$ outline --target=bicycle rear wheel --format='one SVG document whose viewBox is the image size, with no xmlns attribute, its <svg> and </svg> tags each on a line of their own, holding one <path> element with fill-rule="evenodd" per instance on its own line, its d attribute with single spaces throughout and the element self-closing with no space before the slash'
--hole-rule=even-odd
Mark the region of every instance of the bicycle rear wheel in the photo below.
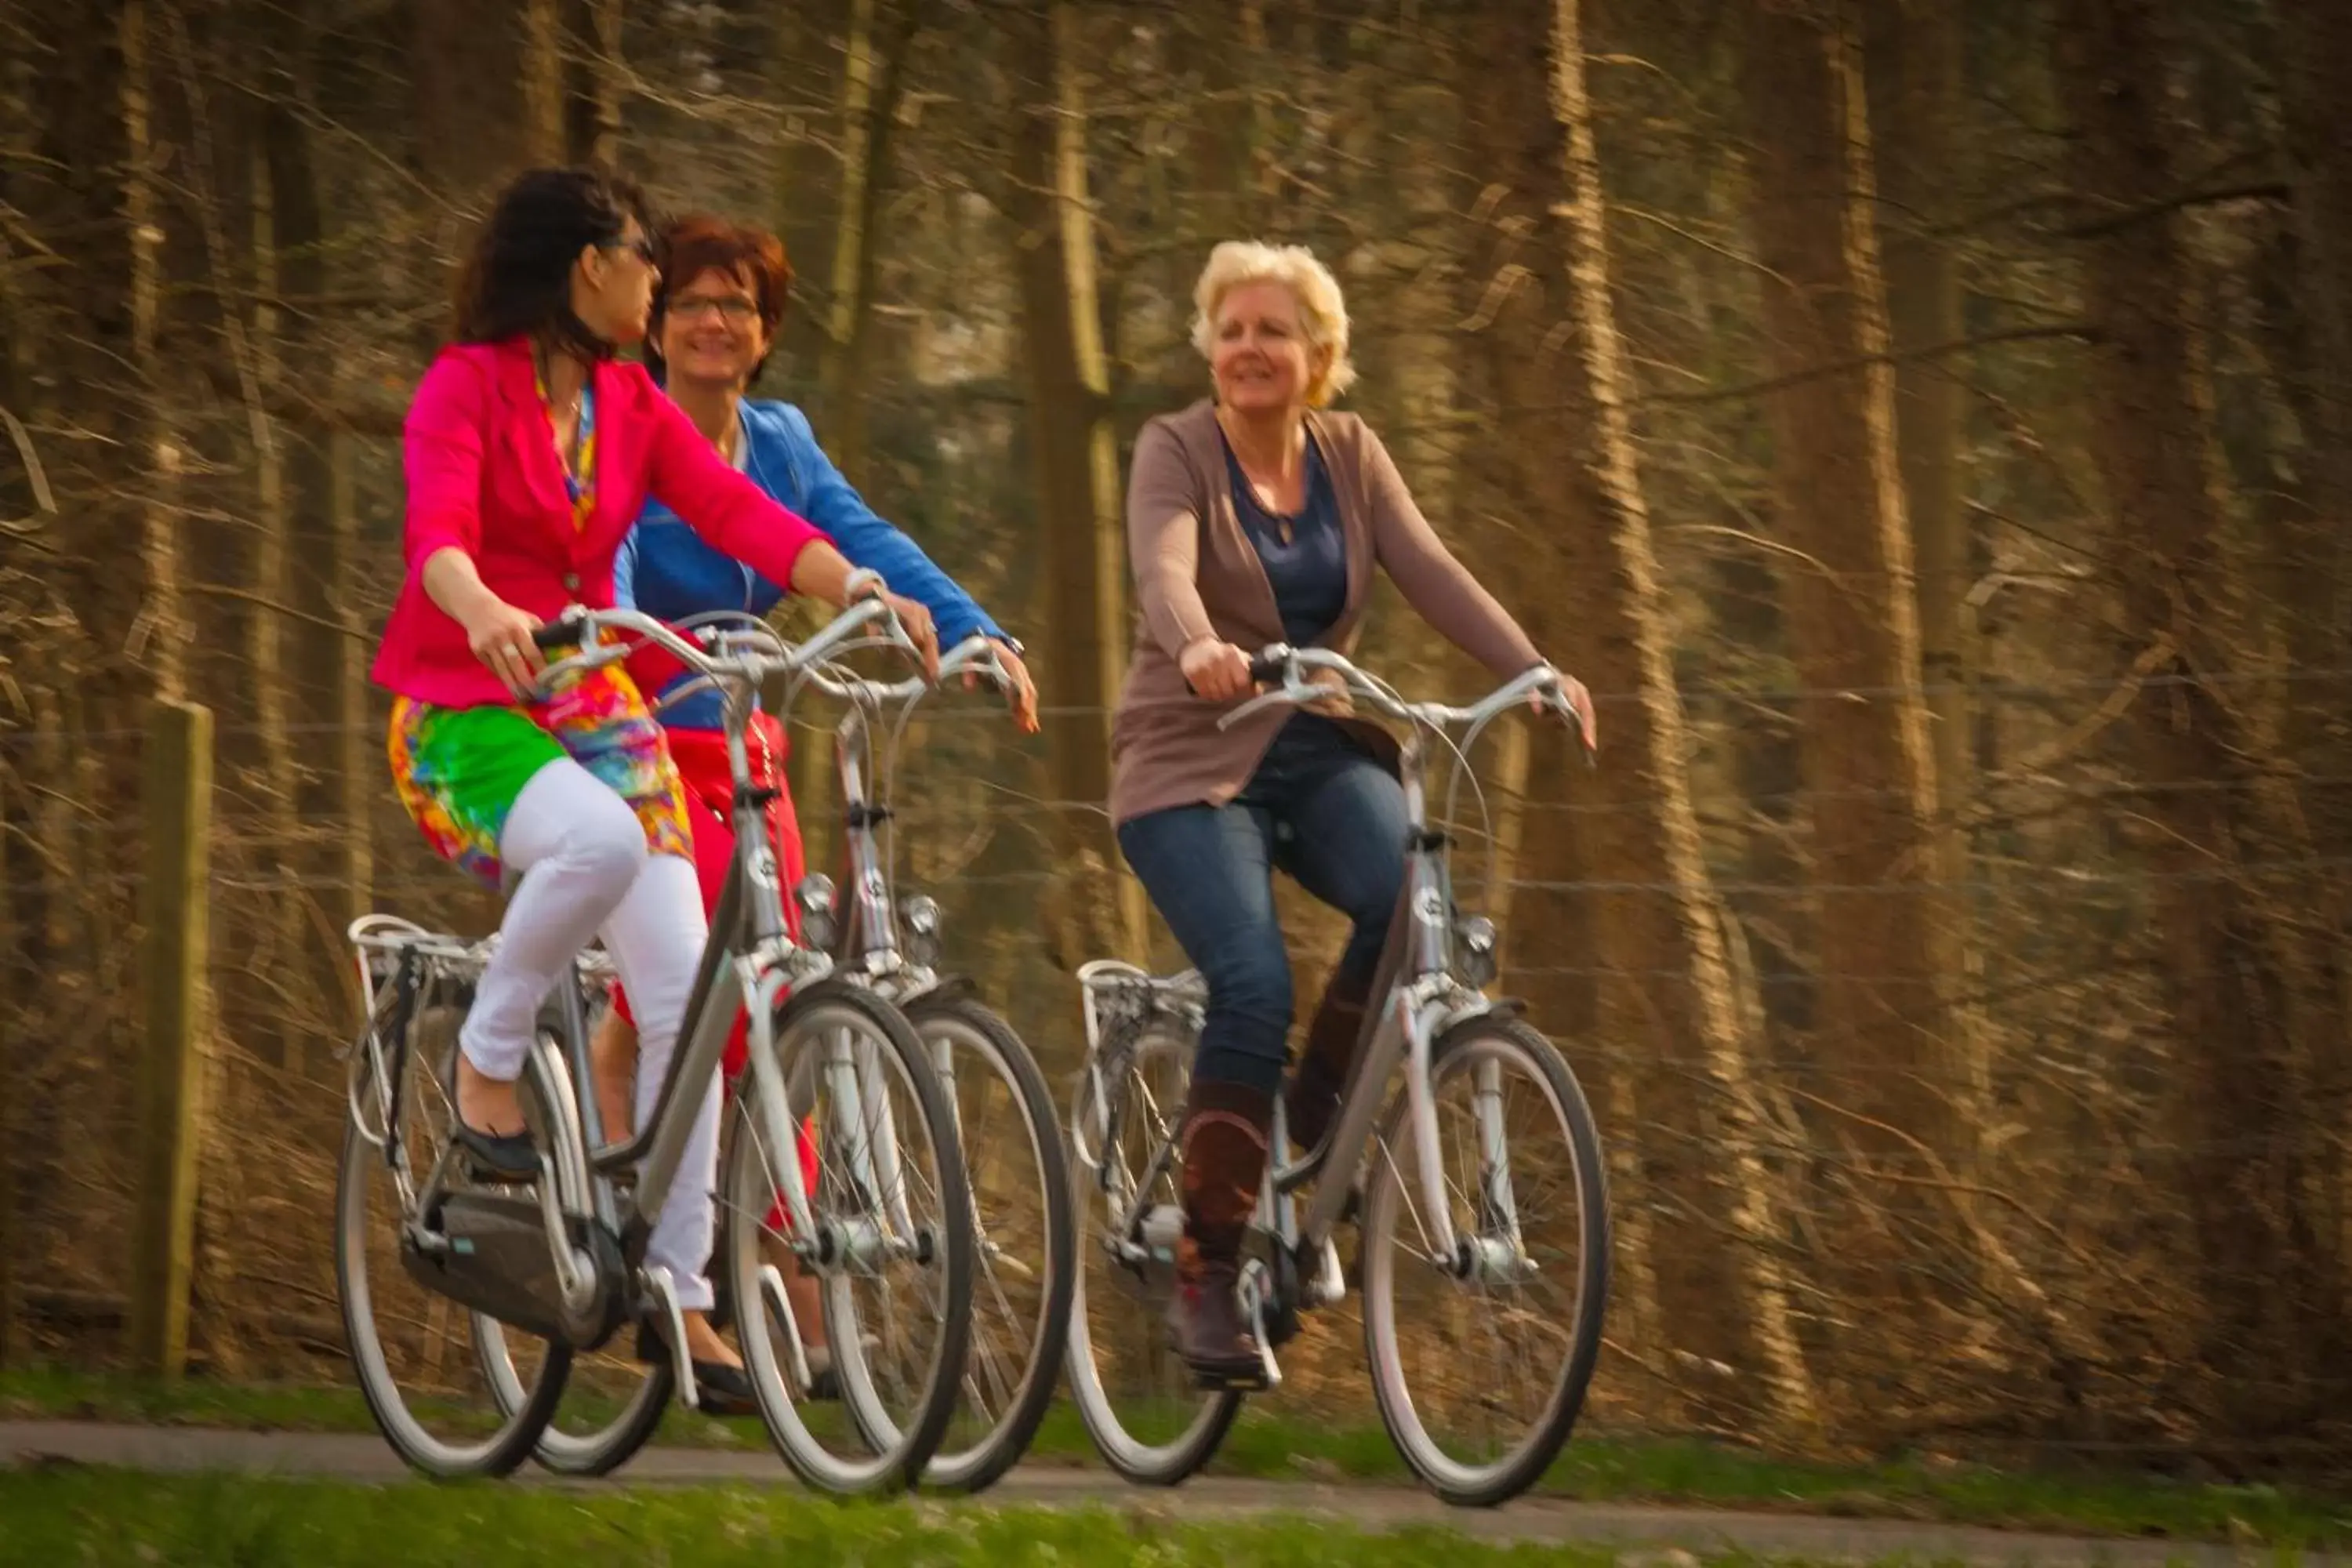
<svg viewBox="0 0 2352 1568">
<path fill-rule="evenodd" d="M 1152 1021 L 1126 1041 L 1106 1040 L 1096 1060 L 1118 1063 L 1117 1081 L 1104 1084 L 1110 1124 L 1082 1085 L 1072 1124 L 1076 1158 L 1070 1164 L 1078 1234 L 1066 1364 L 1073 1397 L 1090 1438 L 1115 1471 L 1139 1484 L 1172 1487 L 1192 1476 L 1213 1457 L 1240 1410 L 1243 1394 L 1233 1390 L 1205 1391 L 1171 1345 L 1161 1317 L 1174 1286 L 1173 1246 L 1181 1229 L 1181 1172 L 1175 1142 L 1195 1045 L 1189 1036 Z"/>
<path fill-rule="evenodd" d="M 906 1011 L 950 1086 L 972 1201 L 977 1243 L 971 1340 L 956 1415 L 923 1478 L 928 1485 L 973 1493 L 997 1481 L 1027 1450 L 1052 1399 L 1071 1313 L 1074 1237 L 1068 1172 L 1048 1086 L 1032 1054 L 1003 1017 L 971 997 L 934 995 L 917 999 Z"/>
<path fill-rule="evenodd" d="M 1601 1143 L 1588 1105 L 1567 1062 L 1544 1037 L 1519 1021 L 1486 1016 L 1457 1025 L 1435 1044 L 1431 1072 L 1442 1183 L 1456 1244 L 1449 1258 L 1433 1239 L 1409 1095 L 1401 1089 L 1372 1161 L 1362 1227 L 1363 1320 L 1374 1394 L 1401 1456 L 1435 1493 L 1456 1505 L 1490 1506 L 1516 1497 L 1540 1476 L 1564 1444 L 1580 1412 L 1599 1353 L 1608 1284 L 1610 1226 Z"/>
<path fill-rule="evenodd" d="M 352 1119 L 348 1121 L 338 1175 L 335 1266 L 347 1346 L 362 1396 L 384 1437 L 411 1468 L 437 1478 L 504 1476 L 526 1460 L 563 1394 L 572 1358 L 568 1346 L 494 1325 L 516 1398 L 504 1400 L 479 1376 L 478 1345 L 468 1342 L 474 1315 L 449 1297 L 420 1284 L 403 1266 L 404 1232 L 412 1222 L 437 1217 L 417 1213 L 417 1205 L 449 1142 L 455 1110 L 435 1060 L 457 1049 L 452 1026 L 444 1050 L 428 1049 L 426 1040 L 381 1058 L 401 1081 L 388 1087 L 378 1083 L 373 1059 L 364 1058 L 354 1074 Z M 436 1022 L 455 1023 L 431 1010 L 414 1026 L 421 1036 Z M 448 1191 L 463 1194 L 478 1191 L 460 1179 Z M 385 1136 L 396 1119 L 398 1137 Z"/>
<path fill-rule="evenodd" d="M 951 1107 L 924 1043 L 901 1011 L 871 992 L 835 979 L 800 991 L 781 1009 L 775 1057 L 791 1109 L 782 1127 L 771 1128 L 756 1079 L 757 1060 L 739 1090 L 722 1182 L 723 1259 L 747 1372 L 772 1440 L 794 1473 L 817 1489 L 845 1494 L 910 1488 L 919 1479 L 954 1417 L 970 1343 L 975 1250 L 971 1203 Z M 794 1341 L 806 1332 L 793 1320 L 779 1266 L 787 1253 L 818 1279 L 840 1406 L 803 1399 Z M 817 1234 L 797 1239 L 778 1211 L 784 1160 L 800 1163 L 799 1130 L 814 1113 L 816 1181 L 809 1194 Z"/>
</svg>

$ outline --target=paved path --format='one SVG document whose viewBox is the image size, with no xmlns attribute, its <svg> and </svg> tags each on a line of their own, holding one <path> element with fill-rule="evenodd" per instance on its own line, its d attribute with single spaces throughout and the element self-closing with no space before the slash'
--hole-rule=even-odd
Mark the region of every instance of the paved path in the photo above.
<svg viewBox="0 0 2352 1568">
<path fill-rule="evenodd" d="M 924 1508 L 1095 1505 L 1171 1517 L 1297 1514 L 1334 1518 L 1369 1530 L 1434 1525 L 1484 1539 L 1611 1546 L 1636 1555 L 1626 1568 L 1691 1568 L 1681 1553 L 1738 1551 L 1757 1555 L 1873 1561 L 1903 1556 L 1924 1562 L 2042 1565 L 2110 1563 L 2127 1568 L 2179 1563 L 2199 1568 L 2235 1568 L 2279 1561 L 2270 1551 L 2138 1540 L 2099 1540 L 1928 1522 L 1533 1500 L 1490 1510 L 1451 1510 L 1421 1491 L 1393 1487 L 1200 1478 L 1173 1491 L 1138 1489 L 1097 1470 L 1032 1465 L 1017 1470 L 979 1500 L 924 1500 Z M 404 1479 L 406 1472 L 386 1446 L 373 1436 L 30 1421 L 0 1423 L 0 1465 L 79 1463 L 170 1472 L 224 1470 L 381 1482 Z M 526 1469 L 525 1484 L 596 1487 L 719 1483 L 793 1484 L 777 1460 L 765 1454 L 657 1447 L 646 1451 L 611 1482 L 562 1482 Z"/>
</svg>

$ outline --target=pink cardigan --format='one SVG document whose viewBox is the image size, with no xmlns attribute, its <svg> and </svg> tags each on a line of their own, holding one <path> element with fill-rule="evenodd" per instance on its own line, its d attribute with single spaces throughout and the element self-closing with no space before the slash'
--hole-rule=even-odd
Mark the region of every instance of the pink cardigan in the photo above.
<svg viewBox="0 0 2352 1568">
<path fill-rule="evenodd" d="M 638 363 L 607 363 L 594 368 L 596 497 L 587 527 L 575 529 L 561 463 L 537 390 L 526 339 L 445 347 L 423 378 L 406 418 L 404 441 L 407 499 L 404 550 L 407 569 L 371 672 L 374 682 L 399 695 L 448 708 L 512 703 L 512 694 L 470 651 L 463 628 L 430 600 L 420 583 L 424 562 L 446 546 L 471 556 L 487 588 L 520 608 L 550 620 L 570 604 L 611 607 L 615 553 L 651 493 L 718 548 L 777 583 L 789 583 L 799 551 L 825 535 L 772 500 L 722 459 Z"/>
</svg>

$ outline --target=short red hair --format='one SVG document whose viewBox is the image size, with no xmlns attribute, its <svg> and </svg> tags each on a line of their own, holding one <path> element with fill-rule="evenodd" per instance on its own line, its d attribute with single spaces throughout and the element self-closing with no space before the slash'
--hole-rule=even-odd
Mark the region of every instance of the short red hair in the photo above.
<svg viewBox="0 0 2352 1568">
<path fill-rule="evenodd" d="M 736 223 L 709 213 L 694 213 L 676 219 L 664 229 L 658 240 L 661 280 L 653 300 L 645 355 L 657 374 L 664 369 L 657 344 L 669 299 L 675 291 L 709 271 L 749 279 L 764 331 L 772 345 L 783 315 L 793 274 L 782 239 L 761 227 Z"/>
</svg>

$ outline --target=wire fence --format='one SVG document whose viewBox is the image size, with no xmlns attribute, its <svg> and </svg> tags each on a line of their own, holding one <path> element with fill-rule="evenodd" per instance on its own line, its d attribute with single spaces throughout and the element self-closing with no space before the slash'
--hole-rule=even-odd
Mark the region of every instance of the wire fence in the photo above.
<svg viewBox="0 0 2352 1568">
<path fill-rule="evenodd" d="M 1687 948 L 1640 952 L 1602 925 L 1685 919 L 1695 889 L 1671 877 L 1588 874 L 1577 849 L 1652 818 L 1646 784 L 1599 794 L 1581 770 L 1510 788 L 1483 752 L 1489 816 L 1457 823 L 1457 896 L 1503 914 L 1503 991 L 1524 997 L 1586 1084 L 1609 1143 L 1619 1270 L 1595 1418 L 1607 1425 L 1788 1437 L 1769 1357 L 1739 1304 L 1780 1291 L 1815 1396 L 1854 1443 L 1928 1442 L 2011 1455 L 2183 1459 L 2312 1474 L 2330 1468 L 2341 1372 L 2318 1322 L 2352 1306 L 2348 1074 L 2239 1020 L 2221 1041 L 2183 1033 L 2185 994 L 2264 996 L 2279 1010 L 2316 1005 L 2300 976 L 2248 991 L 2249 942 L 2341 931 L 2352 847 L 2317 810 L 2301 837 L 2241 841 L 2227 860 L 2184 863 L 2137 830 L 2154 796 L 2234 799 L 2280 784 L 2317 804 L 2352 779 L 2321 755 L 2284 755 L 2247 775 L 2143 783 L 2110 754 L 1973 780 L 1961 867 L 1907 864 L 1879 882 L 1838 879 L 1812 864 L 1810 823 L 1903 792 L 1870 785 L 1745 790 L 1736 767 L 1695 766 L 1690 778 L 1735 1024 L 1710 1033 Z M 208 889 L 213 931 L 194 1331 L 199 1355 L 218 1370 L 336 1375 L 317 1326 L 333 1320 L 328 1203 L 341 1106 L 339 1051 L 356 1026 L 342 925 L 371 909 L 476 935 L 495 925 L 497 900 L 433 859 L 379 779 L 365 780 L 357 816 L 324 809 L 340 749 L 371 726 L 298 724 L 299 791 L 289 810 L 252 755 L 256 726 L 222 724 Z M 0 1067 L 14 1088 L 5 1129 L 14 1342 L 66 1360 L 111 1357 L 131 1269 L 142 856 L 138 731 L 98 727 L 68 732 L 0 731 L 6 854 L 0 861 Z M 1045 758 L 1088 710 L 1049 712 L 1042 742 L 1023 742 L 977 701 L 938 704 L 911 739 L 896 780 L 900 872 L 947 907 L 950 952 L 1066 1084 L 1083 1049 L 1074 982 L 1118 873 L 1099 803 L 1057 797 Z M 1960 924 L 1951 973 L 1856 962 L 1824 940 L 1823 908 L 1857 898 L 1895 918 L 1923 905 Z M 1341 1415 L 1363 1397 L 1355 1342 L 1330 1319 L 1300 1342 L 1297 1391 Z M 1304 999 L 1345 936 L 1340 920 L 1286 886 L 1279 892 Z M 2263 931 L 2221 926 L 2207 950 L 2179 947 L 2177 910 L 2230 897 L 2284 912 Z M 2250 1233 L 2299 1237 L 2233 1268 L 2210 1227 L 2226 1201 Z M 2088 680 L 2032 687 L 2021 731 L 2042 725 L 2040 704 L 2111 689 Z M 1155 922 L 1133 959 L 1170 968 L 1183 962 Z M 2352 672 L 2299 672 L 2309 689 L 2343 696 Z M 1873 1022 L 1839 1021 L 1837 996 L 1864 997 Z M 1740 732 L 1716 730 L 1706 745 L 1736 754 Z M 37 777 L 34 753 L 76 771 Z M 2250 1318 L 2248 1297 L 2286 1303 Z"/>
</svg>

